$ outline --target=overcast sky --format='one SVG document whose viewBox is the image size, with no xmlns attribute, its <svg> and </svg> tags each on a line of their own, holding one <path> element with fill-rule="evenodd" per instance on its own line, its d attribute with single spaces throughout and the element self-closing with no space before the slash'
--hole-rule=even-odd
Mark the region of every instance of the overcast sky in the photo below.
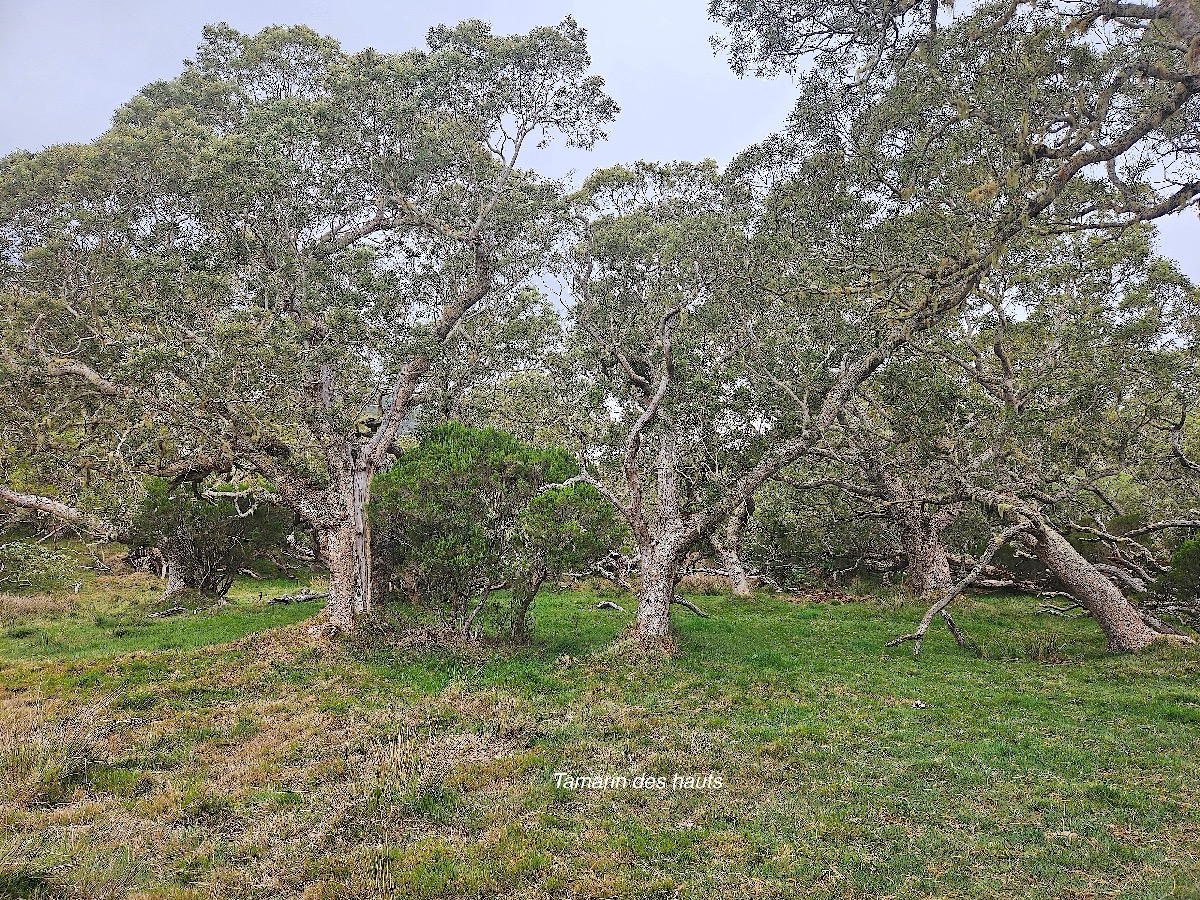
<svg viewBox="0 0 1200 900">
<path fill-rule="evenodd" d="M 588 31 L 594 70 L 605 78 L 622 111 L 606 143 L 589 152 L 552 149 L 527 162 L 547 174 L 586 173 L 598 166 L 641 159 L 717 159 L 720 163 L 777 128 L 789 110 L 796 91 L 789 80 L 736 79 L 707 43 L 714 29 L 705 16 L 706 0 L 524 0 L 506 3 L 475 0 L 339 0 L 0 0 L 0 155 L 15 149 L 36 150 L 55 143 L 89 141 L 106 129 L 112 111 L 148 82 L 174 77 L 197 46 L 203 24 L 223 21 L 250 33 L 272 24 L 305 24 L 334 37 L 350 52 L 370 45 L 389 53 L 423 45 L 428 27 L 475 17 L 491 22 L 496 32 L 513 33 L 573 15 Z M 1191 212 L 1162 225 L 1161 251 L 1177 259 L 1192 279 L 1200 280 L 1200 218 Z"/>
</svg>

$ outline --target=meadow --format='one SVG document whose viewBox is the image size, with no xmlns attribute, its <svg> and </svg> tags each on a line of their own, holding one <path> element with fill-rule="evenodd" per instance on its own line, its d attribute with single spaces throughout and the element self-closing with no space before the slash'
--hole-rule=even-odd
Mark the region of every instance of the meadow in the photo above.
<svg viewBox="0 0 1200 900">
<path fill-rule="evenodd" d="M 240 580 L 226 603 L 155 619 L 160 583 L 145 575 L 86 577 L 78 590 L 0 597 L 0 896 L 54 898 L 484 898 L 862 897 L 1155 898 L 1200 896 L 1200 654 L 1166 645 L 1138 655 L 1110 656 L 1094 622 L 1038 615 L 1032 597 L 983 595 L 958 604 L 955 617 L 971 642 L 958 648 L 943 629 L 933 630 L 917 660 L 908 645 L 884 650 L 886 640 L 909 630 L 921 611 L 897 591 L 779 595 L 690 594 L 710 619 L 675 610 L 677 653 L 649 656 L 617 640 L 630 614 L 595 609 L 599 593 L 581 589 L 538 598 L 533 641 L 522 647 L 447 645 L 393 616 L 377 619 L 353 638 L 330 642 L 307 631 L 320 604 L 267 605 L 265 598 L 296 590 L 296 581 Z M 629 786 L 582 788 L 557 775 L 626 777 Z"/>
</svg>

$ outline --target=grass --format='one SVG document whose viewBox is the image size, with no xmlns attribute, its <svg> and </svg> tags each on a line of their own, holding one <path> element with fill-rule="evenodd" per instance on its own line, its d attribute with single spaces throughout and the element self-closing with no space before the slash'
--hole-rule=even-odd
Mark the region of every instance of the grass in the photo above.
<svg viewBox="0 0 1200 900">
<path fill-rule="evenodd" d="M 921 611 L 892 597 L 821 603 L 771 596 L 694 598 L 713 618 L 676 611 L 679 653 L 643 660 L 611 648 L 628 615 L 594 610 L 597 597 L 580 591 L 539 598 L 534 643 L 520 649 L 449 648 L 358 639 L 332 645 L 310 637 L 301 622 L 315 606 L 264 607 L 257 595 L 293 591 L 292 583 L 240 582 L 228 605 L 152 620 L 156 582 L 131 576 L 89 581 L 79 592 L 0 606 L 0 896 L 50 897 L 545 898 L 762 897 L 1155 898 L 1200 896 L 1200 653 L 1166 646 L 1136 657 L 1110 657 L 1092 622 L 1038 617 L 1027 598 L 999 597 L 960 603 L 955 616 L 975 645 L 958 649 L 943 631 L 932 631 L 918 660 L 907 646 L 883 650 L 884 641 L 909 630 Z M 556 774 L 626 776 L 630 786 L 614 790 L 556 787 Z M 672 776 L 720 775 L 720 789 L 671 789 Z M 638 774 L 666 779 L 664 789 L 634 788 Z"/>
</svg>

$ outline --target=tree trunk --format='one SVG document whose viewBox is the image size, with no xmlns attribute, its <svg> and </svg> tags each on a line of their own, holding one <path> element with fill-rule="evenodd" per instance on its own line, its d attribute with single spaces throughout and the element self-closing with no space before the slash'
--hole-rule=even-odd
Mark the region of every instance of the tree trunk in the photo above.
<svg viewBox="0 0 1200 900">
<path fill-rule="evenodd" d="M 657 547 L 642 553 L 639 591 L 634 633 L 643 643 L 654 643 L 668 636 L 670 623 L 670 607 L 674 600 L 681 561 L 681 555 Z"/>
<path fill-rule="evenodd" d="M 949 558 L 942 541 L 942 533 L 961 515 L 961 502 L 937 508 L 931 513 L 894 477 L 879 472 L 876 480 L 886 498 L 893 502 L 890 508 L 893 521 L 898 529 L 907 560 L 906 581 L 909 587 L 918 597 L 943 596 L 952 589 L 954 583 Z"/>
<path fill-rule="evenodd" d="M 731 589 L 736 596 L 747 597 L 752 594 L 752 585 L 740 557 L 738 550 L 733 545 L 725 545 L 721 552 L 723 568 L 727 571 Z"/>
<path fill-rule="evenodd" d="M 353 475 L 351 511 L 352 543 L 356 581 L 359 587 L 358 604 L 353 610 L 356 615 L 369 611 L 375 599 L 375 585 L 373 585 L 370 531 L 367 515 L 367 507 L 370 496 L 371 473 L 364 469 L 356 469 Z"/>
<path fill-rule="evenodd" d="M 350 631 L 354 628 L 355 617 L 369 609 L 370 582 L 369 549 L 365 545 L 365 536 L 351 520 L 335 528 L 323 530 L 318 533 L 318 541 L 322 560 L 329 570 L 329 596 L 325 611 L 329 626 L 340 631 Z"/>
<path fill-rule="evenodd" d="M 944 595 L 954 586 L 949 559 L 941 539 L 940 530 L 913 512 L 901 526 L 901 537 L 907 559 L 906 580 L 909 587 L 918 597 Z"/>
<path fill-rule="evenodd" d="M 749 499 L 741 504 L 730 517 L 721 535 L 714 534 L 710 540 L 729 579 L 731 589 L 736 596 L 749 596 L 752 592 L 752 586 L 740 556 L 740 548 L 743 531 L 753 510 L 753 501 Z"/>
<path fill-rule="evenodd" d="M 529 616 L 531 607 L 547 574 L 543 567 L 537 565 L 528 575 L 513 587 L 511 602 L 511 636 L 515 642 L 523 642 L 528 639 L 530 632 Z"/>
<path fill-rule="evenodd" d="M 1042 527 L 1037 530 L 1035 549 L 1038 557 L 1046 567 L 1091 614 L 1107 636 L 1109 649 L 1114 652 L 1129 652 L 1144 649 L 1159 636 L 1144 623 L 1137 611 L 1111 581 L 1098 571 L 1060 534 L 1052 528 Z"/>
<path fill-rule="evenodd" d="M 332 527 L 320 529 L 317 534 L 320 556 L 330 572 L 329 597 L 325 611 L 329 627 L 339 631 L 352 631 L 357 617 L 371 609 L 375 589 L 372 578 L 369 526 L 367 520 L 367 507 L 370 485 L 370 471 L 357 467 L 350 475 L 345 518 Z"/>
<path fill-rule="evenodd" d="M 165 540 L 161 549 L 165 563 L 167 582 L 162 596 L 164 600 L 172 597 L 188 589 L 199 590 L 201 581 L 194 543 L 182 535 L 173 535 Z"/>
</svg>

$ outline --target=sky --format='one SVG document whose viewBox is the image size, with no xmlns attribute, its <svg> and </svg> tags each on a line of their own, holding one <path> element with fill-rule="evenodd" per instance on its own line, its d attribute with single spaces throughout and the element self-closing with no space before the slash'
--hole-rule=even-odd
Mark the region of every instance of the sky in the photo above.
<svg viewBox="0 0 1200 900">
<path fill-rule="evenodd" d="M 490 22 L 497 33 L 521 32 L 572 15 L 588 32 L 595 73 L 602 75 L 623 112 L 609 129 L 610 139 L 589 152 L 553 147 L 525 161 L 546 175 L 582 174 L 618 162 L 713 158 L 724 164 L 738 151 L 776 130 L 791 108 L 797 91 L 790 79 L 737 79 L 707 42 L 716 29 L 705 15 L 706 0 L 524 0 L 506 3 L 475 0 L 339 0 L 0 0 L 0 156 L 15 149 L 36 150 L 58 143 L 90 141 L 106 129 L 112 112 L 148 82 L 174 77 L 199 43 L 203 24 L 222 21 L 251 34 L 271 24 L 304 24 L 334 37 L 351 53 L 369 45 L 390 53 L 422 46 L 428 27 L 474 17 Z M 1161 223 L 1160 251 L 1176 259 L 1187 274 L 1200 282 L 1200 218 L 1192 211 Z"/>
</svg>

